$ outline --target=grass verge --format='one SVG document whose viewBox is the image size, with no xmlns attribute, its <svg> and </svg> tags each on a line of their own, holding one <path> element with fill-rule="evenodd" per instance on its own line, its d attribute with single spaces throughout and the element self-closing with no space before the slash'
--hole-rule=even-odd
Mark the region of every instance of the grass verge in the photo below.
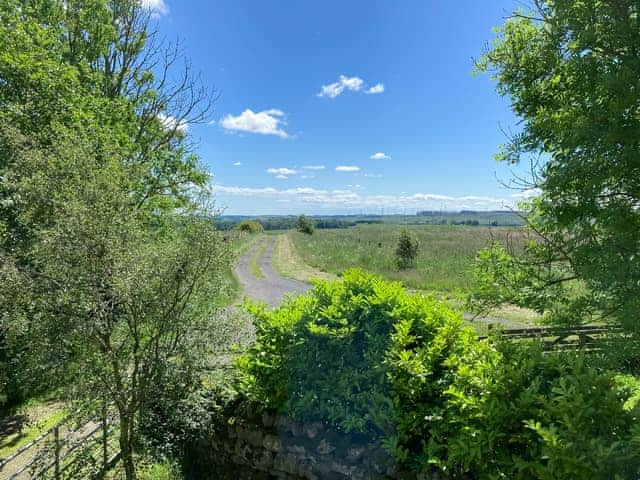
<svg viewBox="0 0 640 480">
<path fill-rule="evenodd" d="M 277 235 L 274 250 L 273 261 L 272 261 L 274 269 L 281 275 L 305 282 L 309 282 L 313 279 L 330 280 L 335 280 L 339 278 L 337 275 L 319 270 L 312 267 L 304 262 L 298 253 L 288 233 Z"/>
<path fill-rule="evenodd" d="M 251 274 L 257 278 L 264 278 L 264 274 L 261 271 L 259 263 L 266 250 L 272 241 L 268 239 L 264 239 L 255 252 L 249 261 L 248 268 Z"/>
</svg>

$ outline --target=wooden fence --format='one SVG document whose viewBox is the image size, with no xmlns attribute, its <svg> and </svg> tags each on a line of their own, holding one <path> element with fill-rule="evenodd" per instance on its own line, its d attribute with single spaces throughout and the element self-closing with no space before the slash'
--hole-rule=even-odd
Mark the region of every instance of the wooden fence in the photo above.
<svg viewBox="0 0 640 480">
<path fill-rule="evenodd" d="M 501 337 L 510 340 L 537 339 L 542 340 L 545 351 L 557 351 L 570 350 L 579 348 L 593 352 L 601 350 L 604 345 L 613 338 L 618 338 L 624 335 L 622 327 L 602 326 L 587 325 L 588 326 L 565 327 L 542 327 L 515 329 L 496 330 L 496 334 Z M 485 339 L 489 336 L 481 336 L 480 339 Z M 492 330 L 491 324 L 488 329 Z"/>
<path fill-rule="evenodd" d="M 71 478 L 96 478 L 109 469 L 119 461 L 120 451 L 114 434 L 118 427 L 116 417 L 104 408 L 101 415 L 76 423 L 70 416 L 19 449 L 10 456 L 0 461 L 0 478 L 8 480 L 19 480 L 31 478 L 60 480 Z"/>
</svg>

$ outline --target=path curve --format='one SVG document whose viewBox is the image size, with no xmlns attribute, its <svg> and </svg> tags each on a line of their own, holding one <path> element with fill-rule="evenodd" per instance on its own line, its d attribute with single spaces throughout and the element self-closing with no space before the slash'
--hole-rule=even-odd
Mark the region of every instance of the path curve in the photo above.
<svg viewBox="0 0 640 480">
<path fill-rule="evenodd" d="M 285 295 L 290 294 L 297 295 L 305 292 L 311 288 L 310 284 L 296 280 L 284 277 L 278 273 L 273 269 L 272 262 L 273 251 L 276 237 L 268 237 L 263 240 L 256 242 L 239 260 L 235 271 L 238 279 L 242 287 L 244 295 L 254 300 L 261 301 L 272 307 L 278 306 L 281 302 Z M 266 241 L 268 246 L 258 261 L 259 267 L 265 278 L 257 278 L 250 272 L 249 263 L 259 249 L 263 246 Z"/>
</svg>

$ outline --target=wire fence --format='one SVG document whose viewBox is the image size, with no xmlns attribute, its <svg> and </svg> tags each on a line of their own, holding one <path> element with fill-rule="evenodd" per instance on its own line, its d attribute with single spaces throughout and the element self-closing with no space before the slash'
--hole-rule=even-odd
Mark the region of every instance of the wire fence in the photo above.
<svg viewBox="0 0 640 480">
<path fill-rule="evenodd" d="M 19 449 L 8 457 L 0 461 L 0 480 L 47 479 L 59 480 L 77 478 L 93 478 L 110 469 L 119 460 L 120 452 L 117 440 L 118 424 L 116 415 L 104 406 L 100 415 L 89 417 L 76 416 L 67 418 Z"/>
</svg>

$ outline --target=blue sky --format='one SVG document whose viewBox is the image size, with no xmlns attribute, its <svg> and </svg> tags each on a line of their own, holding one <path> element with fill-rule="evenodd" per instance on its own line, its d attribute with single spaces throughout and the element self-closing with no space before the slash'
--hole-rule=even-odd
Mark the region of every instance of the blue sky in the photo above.
<svg viewBox="0 0 640 480">
<path fill-rule="evenodd" d="M 510 169 L 492 159 L 500 144 L 506 141 L 502 130 L 517 130 L 517 120 L 510 111 L 507 99 L 499 98 L 489 75 L 473 75 L 473 59 L 478 57 L 492 37 L 492 27 L 503 22 L 504 16 L 519 6 L 515 1 L 499 0 L 427 1 L 349 0 L 316 2 L 296 0 L 144 0 L 153 6 L 161 33 L 170 40 L 179 38 L 186 54 L 206 85 L 219 91 L 210 123 L 187 126 L 197 142 L 197 151 L 212 174 L 217 206 L 232 214 L 412 213 L 421 209 L 495 209 L 514 204 L 519 194 L 500 185 L 511 178 Z"/>
</svg>

